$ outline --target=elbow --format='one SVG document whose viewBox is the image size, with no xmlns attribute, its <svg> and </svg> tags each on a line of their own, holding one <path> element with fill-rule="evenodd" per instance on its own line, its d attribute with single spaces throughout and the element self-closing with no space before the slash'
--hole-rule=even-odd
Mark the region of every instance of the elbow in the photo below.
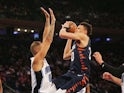
<svg viewBox="0 0 124 93">
<path fill-rule="evenodd" d="M 60 32 L 59 35 L 60 38 L 64 38 L 65 37 L 63 33 Z"/>
<path fill-rule="evenodd" d="M 63 60 L 66 60 L 66 58 L 67 57 L 63 56 Z"/>
<path fill-rule="evenodd" d="M 70 57 L 64 56 L 63 55 L 63 60 L 70 60 Z"/>
</svg>

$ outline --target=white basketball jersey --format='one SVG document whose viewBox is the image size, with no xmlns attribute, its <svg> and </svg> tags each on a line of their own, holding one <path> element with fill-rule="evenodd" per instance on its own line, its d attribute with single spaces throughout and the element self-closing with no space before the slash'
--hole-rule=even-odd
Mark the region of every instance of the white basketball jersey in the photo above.
<svg viewBox="0 0 124 93">
<path fill-rule="evenodd" d="M 40 88 L 38 89 L 38 93 L 49 93 L 51 92 L 47 92 L 50 88 L 51 90 L 52 91 L 51 87 L 52 88 L 53 87 L 55 88 L 52 90 L 56 89 L 54 85 L 51 81 L 52 81 L 52 76 L 49 64 L 47 62 L 45 58 L 44 60 L 44 64 L 42 69 L 40 69 L 42 70 L 38 72 L 41 72 L 43 79 L 42 77 L 41 81 L 37 81 L 42 83 L 40 83 Z M 34 71 L 32 67 L 33 62 L 34 58 L 33 56 L 31 59 L 31 81 L 32 89 L 32 93 L 33 93 L 33 91 L 37 84 L 36 80 L 36 76 Z"/>
</svg>

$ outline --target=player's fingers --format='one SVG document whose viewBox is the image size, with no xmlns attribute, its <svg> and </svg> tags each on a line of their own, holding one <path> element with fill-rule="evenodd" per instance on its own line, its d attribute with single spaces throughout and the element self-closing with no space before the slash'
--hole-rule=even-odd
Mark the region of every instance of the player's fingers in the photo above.
<svg viewBox="0 0 124 93">
<path fill-rule="evenodd" d="M 52 9 L 50 7 L 49 9 L 51 17 L 51 19 L 55 21 L 56 19 Z"/>
<path fill-rule="evenodd" d="M 49 17 L 49 13 L 42 7 L 41 8 L 42 12 L 44 13 L 46 17 Z"/>
</svg>

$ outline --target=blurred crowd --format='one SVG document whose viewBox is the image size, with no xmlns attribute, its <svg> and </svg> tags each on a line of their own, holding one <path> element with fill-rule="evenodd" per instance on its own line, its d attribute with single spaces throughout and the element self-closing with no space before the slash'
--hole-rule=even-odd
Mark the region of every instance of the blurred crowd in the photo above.
<svg viewBox="0 0 124 93">
<path fill-rule="evenodd" d="M 85 5 L 84 7 L 82 6 L 77 4 L 80 4 L 84 5 L 83 4 L 77 1 L 77 3 L 76 7 L 74 7 L 74 1 L 72 2 L 73 4 L 64 4 L 63 5 L 64 1 L 60 3 L 56 1 L 48 1 L 48 2 L 44 0 L 39 1 L 31 0 L 33 1 L 27 0 L 13 0 L 9 1 L 5 0 L 1 0 L 0 3 L 0 18 L 9 18 L 13 19 L 30 20 L 35 20 L 40 21 L 38 20 L 43 20 L 42 17 L 43 19 L 40 9 L 41 6 L 47 8 L 45 7 L 49 7 L 53 8 L 54 11 L 58 22 L 62 23 L 63 22 L 66 20 L 72 20 L 78 23 L 82 20 L 90 21 L 94 26 L 99 27 L 116 28 L 123 28 L 124 22 L 123 12 L 121 12 L 115 13 L 117 12 L 112 13 L 107 11 L 105 12 L 99 12 L 97 8 L 95 11 L 95 6 L 90 5 L 86 7 Z M 87 3 L 89 2 L 84 2 Z"/>
</svg>

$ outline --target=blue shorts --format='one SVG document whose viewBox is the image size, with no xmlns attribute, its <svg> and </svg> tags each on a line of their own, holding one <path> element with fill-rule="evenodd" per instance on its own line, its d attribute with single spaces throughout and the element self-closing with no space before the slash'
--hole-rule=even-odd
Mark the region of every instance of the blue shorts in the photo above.
<svg viewBox="0 0 124 93">
<path fill-rule="evenodd" d="M 60 89 L 65 89 L 68 91 L 65 93 L 74 93 L 79 91 L 87 85 L 89 81 L 88 77 L 85 73 L 83 74 L 79 74 L 69 71 L 71 72 L 67 72 L 67 73 L 63 75 L 58 77 L 59 78 L 54 79 L 53 82 L 56 86 L 57 89 L 62 88 Z"/>
</svg>

